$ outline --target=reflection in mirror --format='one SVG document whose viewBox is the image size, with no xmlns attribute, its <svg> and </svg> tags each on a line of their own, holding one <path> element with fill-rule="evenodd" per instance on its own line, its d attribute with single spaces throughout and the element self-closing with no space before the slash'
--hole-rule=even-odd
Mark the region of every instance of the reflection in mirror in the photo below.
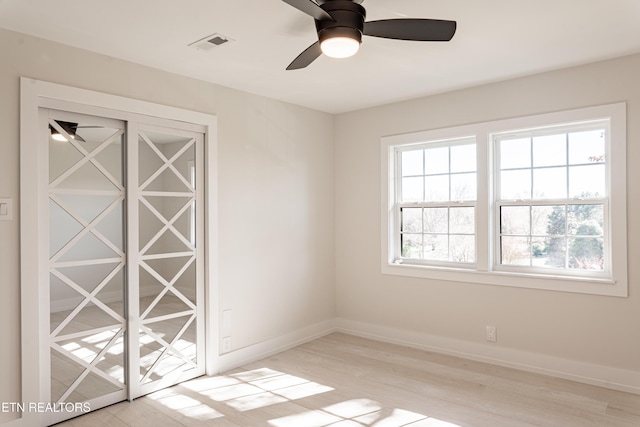
<svg viewBox="0 0 640 427">
<path fill-rule="evenodd" d="M 104 127 L 91 121 L 72 123 L 49 119 L 49 158 L 50 284 L 51 402 L 82 402 L 124 390 L 124 284 L 124 191 L 122 175 L 124 128 Z"/>
<path fill-rule="evenodd" d="M 141 259 L 139 270 L 140 299 L 139 303 L 140 317 L 142 324 L 140 334 L 140 384 L 145 385 L 158 380 L 171 380 L 197 367 L 196 336 L 197 324 L 195 222 L 195 142 L 193 138 L 143 131 L 138 134 L 139 152 L 139 199 L 138 203 L 139 221 L 139 244 Z"/>
</svg>

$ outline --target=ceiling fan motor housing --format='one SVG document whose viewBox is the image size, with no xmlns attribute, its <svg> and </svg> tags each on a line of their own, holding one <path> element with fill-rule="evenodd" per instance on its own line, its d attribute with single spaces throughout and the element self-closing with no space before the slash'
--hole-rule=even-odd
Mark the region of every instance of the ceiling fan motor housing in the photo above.
<svg viewBox="0 0 640 427">
<path fill-rule="evenodd" d="M 365 9 L 360 5 L 350 0 L 330 0 L 323 3 L 320 7 L 328 13 L 334 20 L 316 20 L 315 23 L 320 43 L 330 38 L 337 37 L 348 37 L 356 40 L 361 44 L 366 13 Z"/>
</svg>

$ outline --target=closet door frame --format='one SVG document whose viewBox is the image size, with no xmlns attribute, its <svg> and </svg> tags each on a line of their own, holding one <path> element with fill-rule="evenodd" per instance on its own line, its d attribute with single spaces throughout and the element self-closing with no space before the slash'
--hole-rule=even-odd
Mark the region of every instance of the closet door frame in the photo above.
<svg viewBox="0 0 640 427">
<path fill-rule="evenodd" d="M 44 399 L 49 392 L 44 390 L 49 370 L 46 358 L 40 356 L 41 349 L 48 347 L 49 332 L 46 327 L 50 322 L 42 317 L 48 310 L 49 299 L 42 298 L 44 288 L 48 283 L 48 248 L 45 244 L 48 240 L 48 219 L 40 214 L 47 200 L 47 188 L 40 185 L 42 171 L 48 171 L 47 150 L 41 150 L 40 143 L 48 137 L 42 133 L 48 128 L 39 126 L 39 108 L 48 108 L 123 120 L 127 121 L 136 116 L 145 123 L 162 125 L 165 120 L 180 121 L 203 129 L 204 139 L 204 277 L 205 371 L 209 376 L 219 372 L 219 347 L 217 255 L 217 118 L 212 115 L 31 79 L 21 77 L 20 130 L 20 220 L 21 246 L 21 299 L 22 333 L 21 348 L 22 370 L 22 401 L 26 406 L 49 403 Z M 48 425 L 51 421 L 51 412 L 25 411 L 22 415 L 22 422 L 26 425 Z"/>
</svg>

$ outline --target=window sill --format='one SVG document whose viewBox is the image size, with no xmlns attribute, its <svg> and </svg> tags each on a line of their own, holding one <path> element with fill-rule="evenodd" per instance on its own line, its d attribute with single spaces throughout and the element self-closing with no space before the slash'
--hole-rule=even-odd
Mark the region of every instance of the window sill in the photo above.
<svg viewBox="0 0 640 427">
<path fill-rule="evenodd" d="M 620 297 L 628 297 L 627 284 L 610 278 L 574 277 L 535 274 L 500 271 L 479 271 L 462 268 L 438 267 L 409 264 L 383 263 L 382 268 L 382 274 L 438 280 L 512 287 L 565 292 Z"/>
</svg>

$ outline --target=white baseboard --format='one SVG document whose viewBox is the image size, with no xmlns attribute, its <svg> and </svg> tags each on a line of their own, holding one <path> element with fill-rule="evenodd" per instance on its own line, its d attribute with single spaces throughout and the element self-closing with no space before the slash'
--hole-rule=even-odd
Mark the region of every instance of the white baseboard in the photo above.
<svg viewBox="0 0 640 427">
<path fill-rule="evenodd" d="M 255 344 L 226 353 L 219 356 L 217 365 L 218 371 L 222 373 L 252 362 L 265 358 L 313 340 L 321 337 L 336 331 L 335 326 L 335 321 L 333 319 L 317 323 L 281 336 Z"/>
<path fill-rule="evenodd" d="M 392 343 L 492 364 L 579 382 L 640 395 L 640 372 L 620 369 L 612 367 L 587 363 L 500 347 L 493 344 L 483 344 L 446 338 L 345 319 L 336 319 L 336 331 L 384 342 Z"/>
</svg>

